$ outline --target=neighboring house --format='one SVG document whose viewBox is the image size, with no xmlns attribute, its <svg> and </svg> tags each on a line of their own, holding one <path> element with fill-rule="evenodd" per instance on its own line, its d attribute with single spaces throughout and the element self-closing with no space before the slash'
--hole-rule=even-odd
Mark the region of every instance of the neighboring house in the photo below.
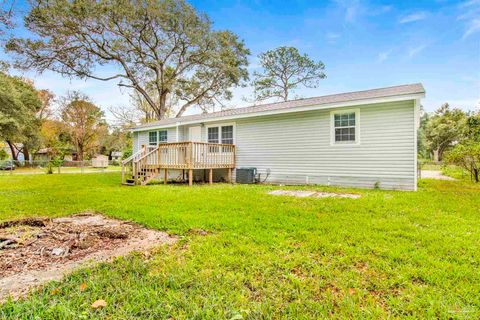
<svg viewBox="0 0 480 320">
<path fill-rule="evenodd" d="M 133 129 L 133 156 L 128 160 L 137 163 L 134 176 L 141 170 L 143 177 L 157 175 L 165 168 L 165 177 L 171 177 L 180 171 L 173 169 L 187 169 L 191 174 L 190 181 L 205 175 L 205 169 L 212 169 L 207 173 L 218 179 L 225 178 L 228 173 L 235 175 L 234 168 L 257 167 L 261 182 L 289 184 L 316 184 L 390 189 L 417 190 L 417 129 L 419 125 L 419 115 L 420 99 L 425 97 L 425 91 L 421 83 L 398 86 L 339 94 L 233 109 L 225 111 L 166 119 L 142 125 Z M 203 142 L 190 144 L 172 143 L 185 141 Z M 211 146 L 221 142 L 225 147 Z"/>
<path fill-rule="evenodd" d="M 118 151 L 112 151 L 110 156 L 112 161 L 120 161 L 122 159 L 123 153 L 124 152 Z"/>
<path fill-rule="evenodd" d="M 50 161 L 52 157 L 52 149 L 50 148 L 41 148 L 43 149 L 39 149 L 34 155 L 34 160 L 37 161 Z"/>
<path fill-rule="evenodd" d="M 12 153 L 10 148 L 8 144 L 6 143 L 4 144 L 0 147 L 0 148 L 6 152 L 8 156 L 8 159 L 13 159 Z M 25 158 L 23 152 L 16 150 L 17 156 L 18 161 L 21 162 L 25 161 Z M 19 143 L 16 143 L 15 146 L 21 150 L 23 148 L 23 144 Z"/>
<path fill-rule="evenodd" d="M 36 161 L 49 161 L 60 154 L 63 154 L 63 160 L 68 162 L 77 160 L 77 155 L 74 149 L 66 149 L 56 150 L 52 148 L 42 148 L 37 151 L 34 155 L 35 162 Z"/>
</svg>

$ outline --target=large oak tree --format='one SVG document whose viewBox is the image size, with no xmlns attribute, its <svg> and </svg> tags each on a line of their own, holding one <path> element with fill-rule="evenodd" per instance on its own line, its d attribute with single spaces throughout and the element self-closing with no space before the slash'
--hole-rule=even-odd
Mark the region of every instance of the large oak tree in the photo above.
<svg viewBox="0 0 480 320">
<path fill-rule="evenodd" d="M 33 35 L 29 38 L 13 38 L 7 45 L 7 50 L 17 54 L 17 66 L 40 71 L 52 70 L 68 76 L 101 80 L 118 80 L 118 86 L 135 89 L 154 111 L 157 119 L 162 119 L 175 110 L 175 116 L 180 116 L 190 107 L 196 105 L 206 110 L 222 100 L 232 98 L 231 87 L 243 84 L 248 79 L 247 58 L 249 51 L 238 37 L 230 31 L 212 30 L 212 23 L 206 15 L 197 13 L 194 8 L 183 0 L 75 0 L 32 0 L 30 11 L 25 18 L 25 26 Z M 109 74 L 106 70 L 115 70 Z"/>
</svg>

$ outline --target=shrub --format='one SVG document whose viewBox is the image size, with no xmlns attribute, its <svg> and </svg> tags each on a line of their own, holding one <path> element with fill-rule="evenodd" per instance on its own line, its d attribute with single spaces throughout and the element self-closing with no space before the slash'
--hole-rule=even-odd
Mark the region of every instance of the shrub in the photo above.
<svg viewBox="0 0 480 320">
<path fill-rule="evenodd" d="M 53 166 L 51 162 L 49 162 L 46 168 L 46 174 L 53 174 Z"/>
<path fill-rule="evenodd" d="M 122 160 L 124 160 L 132 155 L 133 152 L 132 149 L 127 149 L 123 151 Z"/>
<path fill-rule="evenodd" d="M 50 160 L 47 165 L 46 169 L 46 173 L 49 174 L 53 174 L 53 168 L 55 167 L 59 167 L 63 164 L 63 160 L 57 158 L 53 158 L 55 159 Z"/>
<path fill-rule="evenodd" d="M 0 150 L 0 160 L 5 160 L 9 157 L 8 153 L 4 150 L 2 150 L 4 149 Z"/>
<path fill-rule="evenodd" d="M 462 167 L 469 172 L 473 178 L 475 182 L 479 183 L 480 157 L 480 143 L 472 141 L 467 141 L 457 145 L 451 150 L 446 154 L 446 160 L 448 163 L 457 165 Z"/>
</svg>

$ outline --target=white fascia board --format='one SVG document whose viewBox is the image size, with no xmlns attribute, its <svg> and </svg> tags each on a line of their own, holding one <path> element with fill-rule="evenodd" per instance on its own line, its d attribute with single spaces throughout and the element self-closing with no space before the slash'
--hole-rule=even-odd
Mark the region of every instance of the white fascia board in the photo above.
<svg viewBox="0 0 480 320">
<path fill-rule="evenodd" d="M 378 98 L 355 100 L 344 102 L 330 103 L 318 105 L 308 105 L 300 107 L 296 107 L 281 109 L 263 111 L 220 117 L 208 118 L 182 122 L 182 121 L 177 122 L 174 124 L 159 125 L 147 127 L 132 129 L 132 132 L 141 131 L 148 131 L 158 129 L 169 128 L 181 125 L 199 124 L 203 123 L 223 121 L 262 116 L 309 111 L 338 108 L 358 106 L 370 104 L 386 103 L 391 102 L 414 100 L 418 100 L 425 97 L 425 93 L 417 93 L 417 94 L 393 96 Z"/>
</svg>

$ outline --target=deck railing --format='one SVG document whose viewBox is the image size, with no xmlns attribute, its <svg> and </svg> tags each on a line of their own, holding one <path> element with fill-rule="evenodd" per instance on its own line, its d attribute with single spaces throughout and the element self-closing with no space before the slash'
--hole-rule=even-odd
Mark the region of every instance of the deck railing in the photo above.
<svg viewBox="0 0 480 320">
<path fill-rule="evenodd" d="M 128 161 L 124 161 L 124 166 L 128 163 L 132 163 L 132 175 L 137 182 L 139 175 L 148 176 L 157 175 L 160 169 L 185 169 L 189 170 L 198 169 L 218 169 L 222 168 L 229 169 L 229 178 L 231 175 L 231 169 L 235 167 L 235 145 L 229 144 L 220 144 L 197 142 L 181 142 L 160 144 L 155 148 L 138 152 Z"/>
<path fill-rule="evenodd" d="M 172 143 L 160 144 L 158 147 L 158 157 L 152 159 L 148 164 L 152 164 L 157 165 L 161 168 L 174 169 L 200 169 L 231 168 L 235 167 L 235 145 L 227 144 L 218 144 L 198 142 L 181 142 L 177 143 Z"/>
<path fill-rule="evenodd" d="M 155 147 L 157 146 L 146 146 L 148 147 L 143 147 L 138 151 L 122 161 L 121 163 L 122 167 L 122 183 L 124 183 L 126 178 L 126 176 L 133 176 L 135 172 L 138 172 L 137 167 L 138 162 L 148 153 L 157 148 Z"/>
</svg>

